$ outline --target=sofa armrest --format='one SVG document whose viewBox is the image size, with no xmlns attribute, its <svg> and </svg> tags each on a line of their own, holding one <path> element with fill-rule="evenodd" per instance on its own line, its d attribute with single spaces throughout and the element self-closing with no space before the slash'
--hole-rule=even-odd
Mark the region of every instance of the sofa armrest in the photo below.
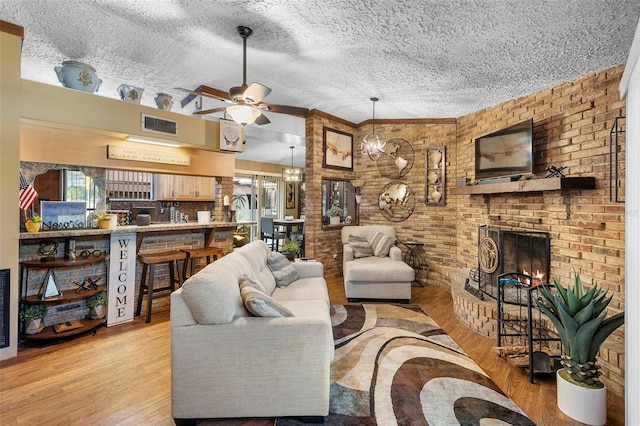
<svg viewBox="0 0 640 426">
<path fill-rule="evenodd" d="M 292 263 L 298 274 L 299 279 L 307 278 L 322 277 L 324 276 L 323 268 L 323 264 L 321 262 L 313 261 L 300 261 Z"/>
<path fill-rule="evenodd" d="M 353 251 L 350 245 L 348 244 L 344 244 L 343 247 L 343 262 L 354 260 L 354 256 Z"/>
<path fill-rule="evenodd" d="M 395 246 L 390 247 L 389 256 L 392 260 L 398 261 L 402 261 L 402 253 L 399 247 Z"/>
</svg>

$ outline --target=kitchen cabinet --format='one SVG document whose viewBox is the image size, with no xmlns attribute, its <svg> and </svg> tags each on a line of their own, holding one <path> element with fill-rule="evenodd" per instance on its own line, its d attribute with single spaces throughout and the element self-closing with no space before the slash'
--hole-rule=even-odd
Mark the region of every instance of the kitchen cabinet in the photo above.
<svg viewBox="0 0 640 426">
<path fill-rule="evenodd" d="M 184 200 L 213 201 L 215 198 L 215 178 L 211 177 L 193 176 L 177 175 L 155 174 L 156 200 Z"/>
</svg>

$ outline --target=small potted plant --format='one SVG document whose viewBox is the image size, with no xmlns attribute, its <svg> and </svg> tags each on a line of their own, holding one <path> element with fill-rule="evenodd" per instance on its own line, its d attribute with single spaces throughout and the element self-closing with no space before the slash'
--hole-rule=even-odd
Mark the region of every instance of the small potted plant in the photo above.
<svg viewBox="0 0 640 426">
<path fill-rule="evenodd" d="M 325 214 L 329 217 L 330 223 L 331 225 L 335 225 L 340 224 L 340 218 L 343 214 L 344 213 L 343 209 L 340 208 L 336 206 L 333 206 L 327 210 Z"/>
<path fill-rule="evenodd" d="M 99 229 L 107 229 L 110 227 L 111 223 L 111 216 L 106 214 L 99 214 L 97 217 Z"/>
<path fill-rule="evenodd" d="M 42 220 L 40 216 L 34 213 L 31 217 L 26 219 L 25 222 L 25 227 L 28 233 L 29 232 L 38 232 L 41 228 Z"/>
<path fill-rule="evenodd" d="M 47 315 L 48 309 L 46 305 L 42 304 L 38 304 L 34 305 L 25 305 L 23 309 L 19 312 L 19 318 L 24 324 L 24 334 L 34 334 L 38 333 L 42 331 L 44 327 L 44 323 L 43 318 Z"/>
<path fill-rule="evenodd" d="M 300 245 L 298 240 L 296 239 L 291 239 L 286 241 L 282 248 L 282 251 L 285 255 L 292 262 L 295 258 L 300 252 Z"/>
<path fill-rule="evenodd" d="M 106 307 L 107 295 L 106 291 L 102 291 L 98 293 L 89 297 L 85 301 L 86 305 L 90 308 L 89 316 L 93 319 L 100 319 L 105 317 L 106 313 Z"/>
<path fill-rule="evenodd" d="M 624 323 L 624 311 L 606 318 L 606 308 L 614 296 L 607 297 L 608 290 L 603 290 L 596 284 L 588 291 L 584 292 L 580 275 L 575 273 L 574 286 L 565 288 L 558 280 L 554 279 L 555 292 L 543 284 L 540 290 L 541 297 L 537 301 L 538 306 L 554 325 L 561 340 L 563 353 L 561 361 L 563 368 L 557 371 L 557 396 L 558 406 L 565 414 L 581 422 L 593 425 L 604 425 L 607 419 L 606 412 L 606 388 L 599 378 L 601 374 L 596 357 L 601 346 L 610 334 Z"/>
</svg>

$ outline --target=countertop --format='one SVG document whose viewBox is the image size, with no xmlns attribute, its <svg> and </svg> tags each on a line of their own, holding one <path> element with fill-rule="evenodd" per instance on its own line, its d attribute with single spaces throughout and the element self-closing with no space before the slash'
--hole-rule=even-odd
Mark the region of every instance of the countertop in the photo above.
<svg viewBox="0 0 640 426">
<path fill-rule="evenodd" d="M 156 223 L 145 226 L 132 225 L 126 226 L 118 226 L 114 228 L 101 229 L 95 228 L 82 228 L 50 230 L 35 232 L 21 232 L 19 236 L 19 240 L 50 238 L 77 236 L 106 235 L 116 234 L 143 233 L 168 231 L 193 230 L 201 229 L 203 230 L 219 228 L 231 228 L 235 229 L 239 226 L 256 224 L 256 221 L 244 221 L 240 222 L 218 222 L 200 223 L 196 222 L 182 223 Z"/>
</svg>

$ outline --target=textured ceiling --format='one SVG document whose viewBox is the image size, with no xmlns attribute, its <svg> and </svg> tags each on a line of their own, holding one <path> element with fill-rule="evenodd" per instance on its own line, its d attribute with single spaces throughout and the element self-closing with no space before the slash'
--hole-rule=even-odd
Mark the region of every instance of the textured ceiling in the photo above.
<svg viewBox="0 0 640 426">
<path fill-rule="evenodd" d="M 201 1 L 195 0 L 106 0 L 78 1 L 30 0 L 20 1 L 0 0 L 0 19 L 24 26 L 22 78 L 59 85 L 53 67 L 65 60 L 77 60 L 94 66 L 103 83 L 97 95 L 118 98 L 116 89 L 122 82 L 145 88 L 141 103 L 155 107 L 153 96 L 157 91 L 174 94 L 174 113 L 191 114 L 195 107 L 192 103 L 181 109 L 178 101 L 185 95 L 172 89 L 177 86 L 193 88 L 203 84 L 225 91 L 242 83 L 242 40 L 235 31 L 238 24 L 252 27 L 255 33 L 248 40 L 247 83 L 257 81 L 273 89 L 266 102 L 318 109 L 358 124 L 372 116 L 370 97 L 377 96 L 376 118 L 433 118 L 456 117 L 566 81 L 583 74 L 625 63 L 640 14 L 639 0 L 418 0 L 252 0 Z M 289 145 L 304 146 L 304 120 L 267 112 L 273 124 L 247 127 L 247 152 L 238 157 L 285 164 L 291 160 Z M 303 149 L 294 149 L 297 164 L 303 164 Z M 222 106 L 214 100 L 205 100 L 203 108 Z M 206 118 L 218 119 L 220 114 Z"/>
</svg>

